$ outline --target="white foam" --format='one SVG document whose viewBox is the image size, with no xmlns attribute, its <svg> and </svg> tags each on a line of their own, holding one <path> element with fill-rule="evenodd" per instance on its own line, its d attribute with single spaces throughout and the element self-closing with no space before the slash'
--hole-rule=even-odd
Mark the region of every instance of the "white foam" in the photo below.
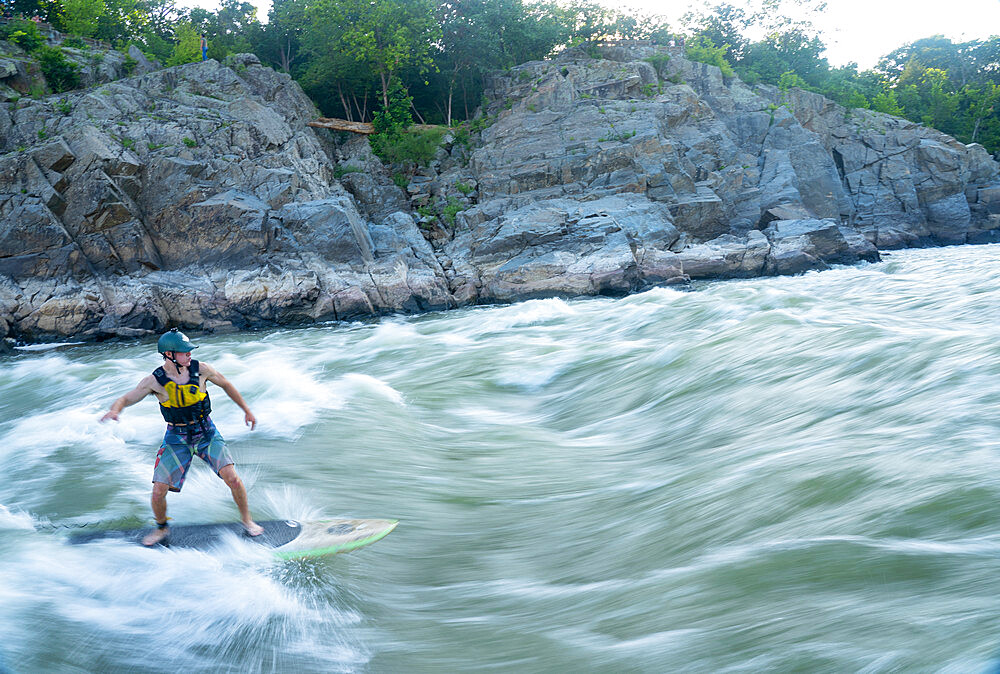
<svg viewBox="0 0 1000 674">
<path fill-rule="evenodd" d="M 27 352 L 42 352 L 60 348 L 66 346 L 71 346 L 84 344 L 84 342 L 59 342 L 57 343 L 34 344 L 30 345 L 16 346 L 14 349 Z"/>
<path fill-rule="evenodd" d="M 362 394 L 374 394 L 398 405 L 404 405 L 403 395 L 388 384 L 377 378 L 366 374 L 356 373 L 349 373 L 342 376 L 340 381 L 345 391 L 353 395 Z"/>
<path fill-rule="evenodd" d="M 568 318 L 578 315 L 579 310 L 566 301 L 558 298 L 548 298 L 550 299 L 531 300 L 504 307 L 494 308 L 475 315 L 476 322 L 482 326 L 486 331 L 494 331 L 509 328 L 529 326 L 544 322 Z"/>
<path fill-rule="evenodd" d="M 34 530 L 34 522 L 30 515 L 26 513 L 16 511 L 12 511 L 5 506 L 0 505 L 0 529 L 27 530 Z"/>
</svg>

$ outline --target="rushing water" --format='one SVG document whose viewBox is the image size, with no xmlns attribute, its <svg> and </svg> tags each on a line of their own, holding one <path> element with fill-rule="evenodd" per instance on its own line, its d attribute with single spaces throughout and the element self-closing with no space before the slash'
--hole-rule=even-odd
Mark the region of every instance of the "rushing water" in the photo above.
<svg viewBox="0 0 1000 674">
<path fill-rule="evenodd" d="M 152 343 L 73 346 L 18 354 L 0 362 L 0 505 L 0 626 L 0 658 L 12 672 L 182 671 L 187 672 L 716 671 L 982 671 L 993 665 L 1000 642 L 1000 245 L 900 252 L 883 262 L 793 277 L 703 284 L 690 291 L 658 289 L 622 299 L 546 300 L 357 324 L 201 338 L 198 354 L 235 382 L 261 421 L 256 432 L 245 429 L 239 409 L 214 388 L 215 422 L 229 440 L 258 518 L 388 517 L 402 520 L 389 538 L 355 553 L 310 561 L 277 562 L 256 545 L 236 540 L 213 552 L 149 550 L 114 542 L 71 547 L 45 524 L 147 520 L 151 467 L 163 424 L 151 399 L 129 408 L 118 424 L 98 424 L 100 413 L 158 363 Z M 217 522 L 237 517 L 224 484 L 197 460 L 183 491 L 168 498 L 174 522 Z"/>
</svg>

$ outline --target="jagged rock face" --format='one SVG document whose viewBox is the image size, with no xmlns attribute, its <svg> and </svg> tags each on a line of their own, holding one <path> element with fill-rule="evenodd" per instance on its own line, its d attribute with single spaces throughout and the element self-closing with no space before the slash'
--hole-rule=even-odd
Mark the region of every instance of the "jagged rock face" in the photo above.
<svg viewBox="0 0 1000 674">
<path fill-rule="evenodd" d="M 753 91 L 737 79 L 726 81 L 716 67 L 687 61 L 677 50 L 633 49 L 608 49 L 603 60 L 568 53 L 553 61 L 525 64 L 494 78 L 486 114 L 497 116 L 467 163 L 442 161 L 439 176 L 427 177 L 445 197 L 449 183 L 475 184 L 478 188 L 445 251 L 456 275 L 450 282 L 454 292 L 490 300 L 564 293 L 628 292 L 649 283 L 680 281 L 696 277 L 735 277 L 798 272 L 831 264 L 878 259 L 878 249 L 1000 240 L 997 197 L 999 167 L 979 145 L 966 146 L 939 132 L 868 110 L 848 112 L 823 97 L 796 90 L 785 93 L 766 86 Z"/>
<path fill-rule="evenodd" d="M 247 55 L 227 67 L 211 61 L 158 71 L 56 98 L 22 102 L 0 114 L 0 211 L 0 298 L 9 313 L 0 328 L 20 337 L 142 335 L 172 325 L 213 329 L 340 318 L 390 311 L 444 308 L 453 304 L 434 256 L 409 213 L 400 212 L 375 224 L 359 211 L 353 198 L 333 177 L 332 165 L 314 131 L 304 125 L 316 115 L 311 103 L 290 79 L 261 66 Z"/>
<path fill-rule="evenodd" d="M 79 67 L 80 86 L 89 87 L 111 82 L 127 76 L 126 58 L 130 56 L 135 59 L 134 74 L 143 74 L 159 67 L 156 62 L 150 62 L 135 45 L 130 47 L 128 55 L 114 50 L 63 48 L 60 43 L 54 43 L 61 48 L 68 61 Z M 38 88 L 45 89 L 45 79 L 38 65 L 27 52 L 17 45 L 6 41 L 0 41 L 0 101 L 6 102 L 16 100 Z"/>
<path fill-rule="evenodd" d="M 1000 220 L 995 217 L 1000 209 L 996 199 L 997 165 L 981 145 L 965 145 L 947 135 L 904 120 L 866 110 L 847 110 L 816 94 L 794 89 L 786 95 L 796 117 L 806 129 L 815 132 L 834 162 L 850 200 L 849 223 L 882 249 L 933 243 L 953 244 L 995 241 Z M 775 100 L 781 93 L 764 89 Z"/>
</svg>

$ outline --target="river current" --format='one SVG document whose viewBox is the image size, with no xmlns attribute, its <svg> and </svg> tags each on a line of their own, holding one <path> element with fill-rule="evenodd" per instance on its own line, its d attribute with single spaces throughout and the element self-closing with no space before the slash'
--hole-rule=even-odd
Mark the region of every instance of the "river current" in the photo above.
<svg viewBox="0 0 1000 674">
<path fill-rule="evenodd" d="M 214 419 L 229 442 L 257 519 L 399 518 L 397 531 L 368 548 L 328 558 L 279 562 L 258 546 L 235 539 L 210 552 L 147 549 L 115 542 L 70 546 L 61 525 L 149 522 L 150 476 L 163 425 L 152 398 L 127 409 L 118 423 L 97 423 L 107 406 L 159 363 L 152 341 L 20 351 L 0 362 L 0 589 L 0 671 L 23 672 L 535 672 L 984 671 L 996 665 L 1000 638 L 1000 245 L 895 252 L 882 262 L 789 277 L 706 283 L 687 290 L 661 288 L 619 299 L 542 300 L 361 323 L 196 338 L 196 357 L 215 365 L 239 388 L 260 420 L 255 432 L 243 427 L 241 411 L 213 386 Z M 182 492 L 167 498 L 174 524 L 234 520 L 238 516 L 224 484 L 197 458 Z"/>
</svg>

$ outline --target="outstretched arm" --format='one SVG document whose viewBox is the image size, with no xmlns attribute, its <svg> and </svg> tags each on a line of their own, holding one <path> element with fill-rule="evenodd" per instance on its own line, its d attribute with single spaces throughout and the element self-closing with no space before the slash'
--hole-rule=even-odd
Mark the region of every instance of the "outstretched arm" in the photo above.
<svg viewBox="0 0 1000 674">
<path fill-rule="evenodd" d="M 136 388 L 117 399 L 111 406 L 110 410 L 99 420 L 102 422 L 113 420 L 117 421 L 123 409 L 138 402 L 153 392 L 153 384 L 155 381 L 151 374 L 140 381 Z"/>
<path fill-rule="evenodd" d="M 246 402 L 233 384 L 214 368 L 203 362 L 201 364 L 202 370 L 207 380 L 219 386 L 245 413 L 245 422 L 253 431 L 257 421 Z"/>
</svg>

